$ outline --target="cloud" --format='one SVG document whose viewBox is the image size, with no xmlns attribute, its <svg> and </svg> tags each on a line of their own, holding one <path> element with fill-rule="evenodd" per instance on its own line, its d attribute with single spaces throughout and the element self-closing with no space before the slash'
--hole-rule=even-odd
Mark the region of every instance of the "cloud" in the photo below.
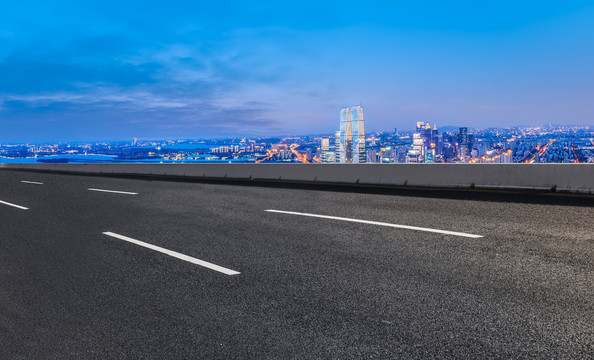
<svg viewBox="0 0 594 360">
<path fill-rule="evenodd" d="M 119 30 L 112 32 L 101 29 L 71 34 L 46 34 L 42 37 L 30 39 L 16 47 L 6 46 L 0 54 L 0 123 L 19 123 L 40 134 L 71 138 L 105 134 L 136 134 L 140 131 L 157 135 L 176 132 L 181 135 L 203 136 L 243 134 L 263 135 L 278 134 L 289 129 L 307 129 L 310 115 L 294 116 L 294 112 L 314 111 L 311 103 L 321 99 L 308 90 L 312 82 L 319 82 L 321 78 L 307 78 L 302 71 L 313 65 L 303 60 L 312 56 L 312 50 L 302 42 L 295 41 L 300 35 L 299 31 L 278 27 L 240 28 L 232 27 L 214 35 L 195 22 L 161 27 L 163 34 L 145 33 Z"/>
<path fill-rule="evenodd" d="M 93 62 L 75 62 L 67 57 L 61 59 L 50 59 L 44 60 L 42 55 L 38 58 L 25 54 L 16 53 L 6 58 L 0 64 L 0 93 L 15 93 L 19 94 L 53 91 L 78 90 L 77 84 L 85 84 L 96 83 L 111 84 L 119 86 L 136 86 L 156 83 L 155 78 L 160 66 L 156 63 L 134 66 L 113 61 L 109 63 Z"/>
<path fill-rule="evenodd" d="M 117 35 L 101 36 L 77 37 L 53 46 L 30 44 L 0 59 L 0 125 L 10 123 L 17 126 L 29 127 L 31 137 L 51 134 L 52 138 L 88 138 L 87 134 L 100 137 L 133 135 L 138 133 L 151 134 L 175 134 L 179 136 L 228 135 L 244 132 L 261 133 L 278 130 L 281 124 L 265 115 L 273 105 L 260 100 L 246 88 L 260 84 L 275 84 L 281 81 L 281 76 L 266 74 L 254 64 L 246 65 L 242 55 L 223 47 L 215 48 L 198 44 L 148 44 Z M 233 102 L 220 102 L 225 98 L 232 98 Z"/>
<path fill-rule="evenodd" d="M 143 91 L 136 91 L 132 92 L 119 90 L 114 91 L 110 91 L 101 88 L 97 91 L 82 93 L 67 92 L 49 93 L 45 93 L 29 95 L 11 95 L 0 98 L 6 107 L 11 107 L 10 104 L 23 104 L 23 107 L 46 107 L 56 103 L 67 103 L 73 105 L 95 105 L 100 106 L 108 104 L 119 107 L 124 107 L 138 110 L 161 109 L 182 108 L 194 105 L 198 102 L 190 99 L 170 98 Z"/>
<path fill-rule="evenodd" d="M 146 91 L 94 86 L 82 92 L 60 92 L 2 96 L 0 100 L 0 124 L 6 129 L 0 137 L 0 141 L 25 136 L 26 141 L 45 140 L 98 140 L 121 139 L 136 137 L 152 138 L 167 137 L 188 138 L 246 135 L 259 135 L 279 131 L 284 128 L 283 124 L 267 115 L 270 106 L 261 102 L 250 102 L 220 105 L 212 103 L 208 98 L 202 99 L 189 96 L 178 96 L 164 92 L 158 93 Z"/>
</svg>

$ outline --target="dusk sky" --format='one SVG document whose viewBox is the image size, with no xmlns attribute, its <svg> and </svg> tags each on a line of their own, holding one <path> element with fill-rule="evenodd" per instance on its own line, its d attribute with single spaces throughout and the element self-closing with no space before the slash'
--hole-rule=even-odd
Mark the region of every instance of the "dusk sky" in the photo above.
<svg viewBox="0 0 594 360">
<path fill-rule="evenodd" d="M 0 7 L 0 142 L 70 141 L 255 136 L 331 133 L 338 129 L 340 108 L 363 104 L 367 130 L 413 129 L 416 121 L 428 121 L 432 124 L 476 127 L 553 124 L 594 125 L 594 5 L 593 1 L 374 1 L 223 1 L 105 1 L 91 3 L 79 1 L 3 1 Z"/>
</svg>

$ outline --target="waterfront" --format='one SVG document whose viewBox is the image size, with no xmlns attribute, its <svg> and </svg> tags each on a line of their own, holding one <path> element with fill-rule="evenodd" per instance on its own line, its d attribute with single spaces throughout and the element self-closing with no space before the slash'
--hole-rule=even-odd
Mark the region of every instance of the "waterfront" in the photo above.
<svg viewBox="0 0 594 360">
<path fill-rule="evenodd" d="M 123 159 L 119 158 L 115 155 L 77 155 L 61 155 L 43 156 L 23 158 L 18 158 L 0 157 L 0 163 L 206 163 L 232 163 L 253 162 L 253 159 L 214 159 L 207 156 L 198 156 L 186 158 L 182 160 L 163 159 L 159 158 L 139 159 Z"/>
</svg>

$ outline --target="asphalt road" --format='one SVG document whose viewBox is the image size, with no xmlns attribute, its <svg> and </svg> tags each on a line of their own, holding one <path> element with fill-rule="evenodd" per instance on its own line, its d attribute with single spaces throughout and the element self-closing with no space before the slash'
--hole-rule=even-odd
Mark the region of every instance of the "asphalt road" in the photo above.
<svg viewBox="0 0 594 360">
<path fill-rule="evenodd" d="M 524 202 L 519 195 L 512 201 L 488 201 L 468 195 L 466 199 L 338 192 L 330 191 L 73 176 L 0 170 L 0 282 L 0 359 L 355 359 L 518 358 L 593 359 L 594 353 L 594 206 Z M 384 225 L 393 224 L 449 231 L 482 236 L 468 237 Z M 239 273 L 230 275 L 205 266 L 202 261 Z M 376 222 L 369 223 L 303 215 L 320 215 Z M 88 188 L 129 192 L 133 194 L 93 191 Z M 143 242 L 135 244 L 106 233 Z"/>
</svg>

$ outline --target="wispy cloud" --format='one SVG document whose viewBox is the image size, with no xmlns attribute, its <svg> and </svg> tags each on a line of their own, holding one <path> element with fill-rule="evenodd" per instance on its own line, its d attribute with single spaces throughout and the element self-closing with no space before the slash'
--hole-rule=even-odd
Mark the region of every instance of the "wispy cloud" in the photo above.
<svg viewBox="0 0 594 360">
<path fill-rule="evenodd" d="M 0 60 L 0 111 L 4 119 L 12 118 L 27 122 L 39 120 L 37 128 L 44 128 L 50 120 L 53 127 L 61 124 L 63 133 L 79 131 L 91 122 L 105 122 L 105 133 L 114 131 L 105 118 L 117 119 L 122 134 L 132 134 L 139 131 L 161 133 L 227 135 L 239 132 L 264 133 L 278 130 L 280 124 L 266 115 L 272 104 L 261 101 L 246 88 L 281 80 L 257 75 L 259 71 L 256 66 L 244 67 L 241 60 L 224 49 L 212 49 L 194 45 L 173 43 L 149 46 L 118 36 L 102 36 L 73 39 L 59 48 L 16 51 Z M 220 102 L 226 98 L 234 101 Z M 23 74 L 27 75 L 23 82 Z"/>
<path fill-rule="evenodd" d="M 143 91 L 136 91 L 132 92 L 123 90 L 116 90 L 108 91 L 104 88 L 99 91 L 87 92 L 86 93 L 70 92 L 45 93 L 26 95 L 7 95 L 0 97 L 0 101 L 5 104 L 20 103 L 27 107 L 49 106 L 54 103 L 68 103 L 74 105 L 100 105 L 111 104 L 115 106 L 131 108 L 138 110 L 161 109 L 183 108 L 200 104 L 198 100 L 182 99 L 174 97 L 166 97 Z"/>
</svg>

